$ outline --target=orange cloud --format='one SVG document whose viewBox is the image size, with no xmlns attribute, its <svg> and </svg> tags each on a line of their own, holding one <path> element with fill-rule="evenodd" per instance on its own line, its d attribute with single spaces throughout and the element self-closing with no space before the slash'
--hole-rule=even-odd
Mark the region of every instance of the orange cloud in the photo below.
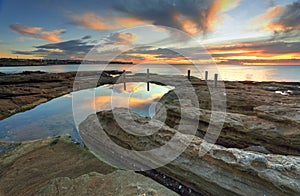
<svg viewBox="0 0 300 196">
<path fill-rule="evenodd" d="M 282 7 L 278 6 L 274 6 L 270 8 L 269 8 L 266 12 L 257 16 L 250 20 L 251 28 L 254 29 L 252 28 L 259 30 L 272 30 L 272 29 L 269 24 L 273 18 L 278 16 L 282 13 L 284 9 Z"/>
<path fill-rule="evenodd" d="M 41 32 L 40 36 L 38 36 L 42 39 L 54 42 L 60 42 L 61 40 L 59 34 L 63 33 L 64 31 L 65 33 L 65 30 L 59 29 L 60 30 L 48 31 L 50 32 L 44 31 L 46 32 Z"/>
<path fill-rule="evenodd" d="M 242 50 L 237 48 L 235 51 L 234 49 L 228 50 L 214 50 L 210 51 L 212 54 L 216 63 L 224 63 L 228 62 L 241 64 L 248 65 L 252 64 L 255 65 L 259 65 L 257 64 L 264 65 L 285 64 L 299 64 L 300 56 L 300 52 L 280 53 L 268 52 L 268 51 L 261 49 L 248 49 Z"/>
<path fill-rule="evenodd" d="M 297 19 L 299 15 L 300 3 L 293 3 L 293 4 L 282 7 L 278 6 L 274 6 L 270 8 L 264 13 L 257 16 L 251 20 L 251 26 L 256 26 L 258 30 L 259 29 L 269 30 L 276 32 L 280 32 L 294 30 L 300 29 L 300 25 Z"/>
<path fill-rule="evenodd" d="M 123 27 L 127 27 L 126 28 L 135 26 L 147 24 L 149 22 L 141 20 L 136 18 L 130 17 L 115 17 L 114 20 L 117 24 Z"/>
<path fill-rule="evenodd" d="M 266 19 L 269 20 L 277 16 L 283 12 L 283 8 L 279 6 L 276 6 L 269 8 L 266 13 L 265 13 L 261 15 L 262 19 Z"/>
<path fill-rule="evenodd" d="M 81 15 L 74 15 L 70 16 L 71 19 L 73 24 L 87 28 L 93 29 L 96 30 L 112 30 L 121 28 L 126 27 L 131 27 L 139 25 L 146 24 L 147 22 L 136 18 L 130 17 L 124 17 L 118 16 L 120 17 L 106 18 L 104 19 L 103 17 L 92 12 L 88 12 Z"/>
<path fill-rule="evenodd" d="M 103 30 L 112 29 L 116 29 L 117 27 L 113 25 L 106 22 L 105 21 L 102 17 L 96 14 L 91 12 L 88 12 L 81 15 L 75 15 L 71 16 L 72 22 L 77 25 L 80 26 L 96 30 Z"/>
<path fill-rule="evenodd" d="M 230 10 L 235 8 L 239 5 L 240 1 L 241 0 L 214 0 L 210 5 L 210 7 L 205 11 L 199 11 L 199 18 L 201 14 L 202 15 L 206 15 L 206 19 L 200 22 L 204 24 L 199 25 L 197 21 L 190 20 L 190 19 L 179 12 L 173 15 L 173 20 L 177 22 L 180 26 L 181 29 L 188 33 L 192 35 L 195 35 L 201 32 L 210 31 L 214 30 L 218 24 L 219 25 L 223 20 L 223 16 L 222 13 Z"/>
<path fill-rule="evenodd" d="M 235 8 L 240 4 L 240 0 L 213 0 L 213 4 L 212 2 L 210 9 L 210 12 L 213 14 L 220 12 L 226 12 L 231 10 Z"/>
<path fill-rule="evenodd" d="M 208 32 L 209 31 L 211 31 L 216 28 L 217 25 L 221 23 L 223 19 L 222 14 L 224 12 L 230 11 L 231 10 L 235 8 L 240 4 L 240 0 L 214 0 L 210 6 L 208 10 L 207 17 L 207 24 L 206 24 Z"/>
<path fill-rule="evenodd" d="M 292 26 L 293 27 L 289 27 L 285 25 L 278 22 L 270 22 L 268 25 L 269 29 L 272 29 L 270 30 L 278 32 L 282 31 L 286 31 L 300 29 L 300 24 Z"/>
<path fill-rule="evenodd" d="M 38 27 L 28 27 L 18 24 L 14 24 L 10 25 L 10 28 L 15 31 L 21 34 L 28 35 L 34 35 L 38 33 L 38 32 L 42 30 L 42 28 Z"/>
<path fill-rule="evenodd" d="M 173 18 L 175 20 L 180 24 L 182 30 L 183 30 L 191 35 L 194 35 L 200 32 L 198 31 L 202 31 L 201 30 L 198 25 L 197 23 L 193 22 L 193 21 L 188 19 L 184 16 L 178 13 L 174 15 Z"/>
<path fill-rule="evenodd" d="M 54 42 L 60 42 L 61 40 L 59 35 L 65 32 L 65 30 L 61 29 L 50 31 L 41 31 L 44 30 L 40 27 L 28 27 L 18 24 L 13 24 L 9 26 L 13 31 L 17 32 L 23 35 L 28 35 L 34 37 L 32 38 L 36 38 Z M 24 41 L 25 38 L 21 36 L 20 41 Z"/>
<path fill-rule="evenodd" d="M 295 2 L 292 4 L 286 5 L 281 11 L 279 16 L 269 23 L 268 27 L 272 30 L 276 32 L 281 32 L 295 30 L 299 30 L 300 28 L 299 18 L 300 16 L 300 2 Z"/>
</svg>

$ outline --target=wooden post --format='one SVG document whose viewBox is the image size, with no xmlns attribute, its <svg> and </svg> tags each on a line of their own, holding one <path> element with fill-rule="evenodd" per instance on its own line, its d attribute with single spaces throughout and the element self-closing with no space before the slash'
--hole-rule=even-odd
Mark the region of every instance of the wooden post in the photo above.
<svg viewBox="0 0 300 196">
<path fill-rule="evenodd" d="M 209 80 L 208 79 L 208 71 L 205 71 L 205 81 Z"/>
<path fill-rule="evenodd" d="M 191 71 L 189 69 L 187 73 L 188 75 L 188 80 L 192 79 L 190 78 L 191 74 Z"/>
<path fill-rule="evenodd" d="M 149 69 L 147 69 L 147 82 L 149 79 Z"/>
<path fill-rule="evenodd" d="M 123 75 L 122 73 L 123 77 L 123 81 L 125 81 L 126 76 L 126 72 L 127 71 L 123 70 Z"/>
<path fill-rule="evenodd" d="M 215 74 L 214 77 L 214 87 L 217 87 L 218 78 L 218 74 Z"/>
<path fill-rule="evenodd" d="M 123 83 L 124 91 L 126 91 L 126 72 L 127 71 L 123 70 Z"/>
<path fill-rule="evenodd" d="M 147 91 L 150 91 L 150 83 L 151 82 L 147 81 Z"/>
<path fill-rule="evenodd" d="M 150 91 L 150 87 L 149 78 L 149 69 L 147 69 L 147 77 L 146 75 L 147 79 L 147 91 Z"/>
</svg>

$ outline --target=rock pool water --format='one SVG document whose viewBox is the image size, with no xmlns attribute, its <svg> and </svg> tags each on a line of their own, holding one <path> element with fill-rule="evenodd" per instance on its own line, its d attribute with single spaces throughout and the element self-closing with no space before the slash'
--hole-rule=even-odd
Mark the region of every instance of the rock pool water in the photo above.
<svg viewBox="0 0 300 196">
<path fill-rule="evenodd" d="M 49 137 L 65 134 L 70 134 L 73 140 L 80 142 L 80 137 L 77 130 L 77 125 L 89 115 L 91 114 L 91 108 L 96 111 L 107 110 L 116 107 L 129 107 L 130 110 L 142 116 L 152 117 L 155 114 L 152 106 L 150 105 L 156 102 L 166 93 L 174 87 L 153 84 L 150 85 L 150 91 L 147 91 L 147 83 L 131 83 L 126 83 L 126 90 L 124 90 L 123 84 L 108 85 L 104 85 L 94 89 L 88 89 L 75 92 L 53 99 L 30 110 L 20 113 L 18 113 L 4 120 L 0 121 L 0 140 L 5 141 L 25 141 Z M 72 110 L 72 99 L 76 94 L 76 98 L 80 97 L 80 101 L 73 101 L 73 111 Z M 95 95 L 92 99 L 86 94 L 94 93 Z M 73 115 L 74 110 L 76 113 L 76 124 Z"/>
</svg>

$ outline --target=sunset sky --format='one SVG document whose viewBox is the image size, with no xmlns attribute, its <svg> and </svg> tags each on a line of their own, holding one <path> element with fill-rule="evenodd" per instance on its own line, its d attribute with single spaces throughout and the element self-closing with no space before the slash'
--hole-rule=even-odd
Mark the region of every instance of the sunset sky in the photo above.
<svg viewBox="0 0 300 196">
<path fill-rule="evenodd" d="M 91 0 L 87 1 L 65 0 L 0 0 L 0 58 L 10 57 L 15 58 L 75 59 L 84 59 L 87 53 L 97 45 L 99 49 L 97 55 L 100 60 L 110 60 L 111 56 L 119 55 L 116 60 L 132 61 L 136 63 L 147 61 L 171 63 L 190 63 L 188 59 L 192 59 L 199 63 L 206 63 L 202 58 L 204 53 L 210 54 L 215 62 L 219 64 L 266 65 L 300 65 L 300 0 L 146 0 Z"/>
</svg>

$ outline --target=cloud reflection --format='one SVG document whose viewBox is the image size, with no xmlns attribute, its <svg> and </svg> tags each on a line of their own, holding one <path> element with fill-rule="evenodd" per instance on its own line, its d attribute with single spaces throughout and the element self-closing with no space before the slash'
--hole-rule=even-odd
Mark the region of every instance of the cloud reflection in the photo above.
<svg viewBox="0 0 300 196">
<path fill-rule="evenodd" d="M 150 91 L 146 91 L 146 83 L 137 83 L 131 82 L 126 84 L 126 91 L 123 87 L 124 84 L 106 85 L 96 88 L 93 93 L 90 89 L 76 92 L 76 100 L 73 99 L 73 109 L 75 116 L 79 116 L 79 119 L 76 119 L 77 122 L 81 122 L 89 115 L 91 111 L 100 111 L 107 110 L 118 107 L 122 107 L 129 108 L 131 111 L 143 116 L 151 116 L 149 109 L 150 105 L 154 102 L 158 100 L 166 93 L 173 88 L 169 86 L 161 86 L 154 84 L 150 84 Z M 90 96 L 94 94 L 96 96 Z"/>
</svg>

